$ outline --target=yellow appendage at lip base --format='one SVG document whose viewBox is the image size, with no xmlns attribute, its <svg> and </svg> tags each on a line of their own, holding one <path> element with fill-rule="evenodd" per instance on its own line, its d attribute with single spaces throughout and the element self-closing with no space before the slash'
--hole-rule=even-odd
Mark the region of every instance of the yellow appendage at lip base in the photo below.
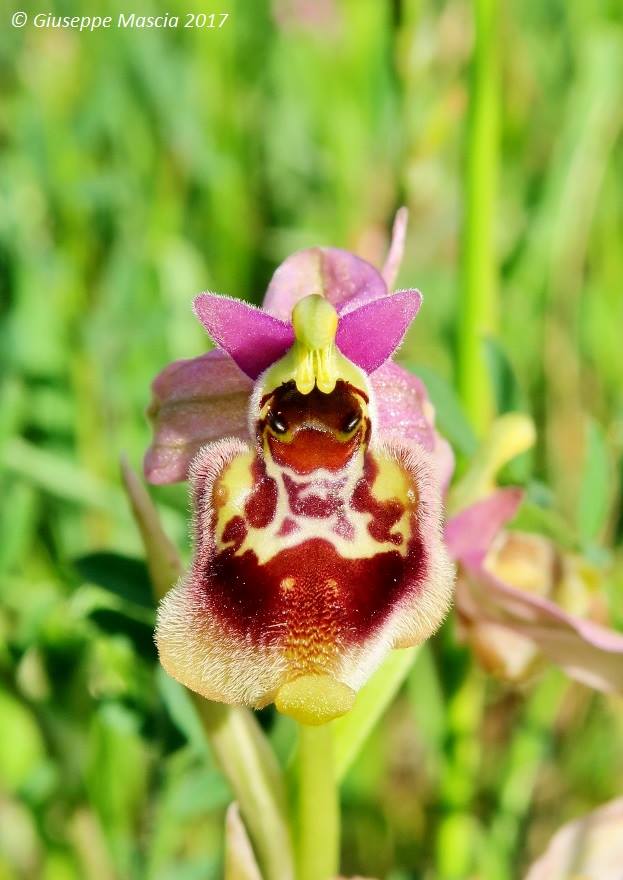
<svg viewBox="0 0 623 880">
<path fill-rule="evenodd" d="M 312 294 L 300 300 L 295 306 L 292 313 L 292 323 L 295 335 L 295 341 L 292 347 L 268 372 L 264 384 L 265 389 L 274 388 L 293 379 L 300 394 L 308 395 L 316 386 L 322 392 L 328 394 L 334 390 L 338 379 L 343 379 L 359 387 L 361 383 L 361 371 L 341 354 L 334 343 L 338 325 L 338 315 L 334 307 L 322 295 Z"/>
<path fill-rule="evenodd" d="M 278 711 L 293 718 L 300 723 L 312 726 L 324 724 L 344 714 L 352 708 L 356 694 L 350 687 L 328 675 L 309 675 L 299 677 L 281 686 L 274 701 Z"/>
</svg>

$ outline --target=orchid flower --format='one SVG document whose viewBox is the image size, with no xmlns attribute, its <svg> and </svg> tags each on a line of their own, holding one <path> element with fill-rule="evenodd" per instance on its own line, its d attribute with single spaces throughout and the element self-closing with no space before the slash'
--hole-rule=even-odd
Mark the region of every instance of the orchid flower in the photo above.
<svg viewBox="0 0 623 880">
<path fill-rule="evenodd" d="M 389 361 L 421 305 L 421 293 L 412 289 L 389 294 L 385 278 L 391 281 L 400 259 L 406 217 L 400 214 L 383 276 L 365 261 L 343 251 L 318 248 L 292 255 L 274 274 L 261 310 L 238 300 L 204 292 L 195 301 L 195 313 L 220 350 L 167 368 L 155 381 L 151 415 L 155 425 L 155 442 L 146 459 L 146 474 L 155 483 L 189 478 L 194 516 L 194 555 L 188 571 L 162 601 L 158 614 L 157 641 L 162 664 L 173 677 L 209 699 L 259 708 L 274 701 L 278 709 L 306 724 L 321 724 L 349 710 L 359 689 L 392 648 L 415 645 L 434 633 L 449 608 L 454 573 L 442 539 L 442 483 L 448 481 L 452 457 L 432 426 L 433 413 L 420 382 Z"/>
<path fill-rule="evenodd" d="M 459 564 L 456 604 L 464 632 L 488 670 L 514 681 L 522 680 L 536 668 L 543 657 L 559 665 L 573 678 L 601 691 L 623 691 L 623 635 L 586 618 L 591 611 L 589 575 L 577 560 L 564 554 L 550 541 L 540 536 L 504 529 L 505 525 L 514 517 L 522 501 L 522 490 L 512 488 L 497 490 L 456 514 L 446 525 L 446 539 L 451 555 Z"/>
<path fill-rule="evenodd" d="M 553 837 L 542 856 L 530 868 L 524 880 L 579 880 L 583 878 L 599 880 L 620 880 L 623 861 L 623 798 L 618 798 L 603 805 L 591 812 L 562 826 Z"/>
<path fill-rule="evenodd" d="M 154 431 L 154 438 L 144 460 L 145 477 L 153 484 L 166 484 L 187 480 L 191 460 L 205 443 L 230 436 L 248 440 L 248 410 L 257 370 L 283 350 L 283 339 L 292 339 L 292 331 L 285 329 L 280 348 L 270 350 L 272 339 L 254 340 L 263 346 L 239 362 L 223 346 L 195 358 L 173 362 L 157 376 L 152 385 L 153 396 L 148 412 Z M 387 297 L 400 265 L 404 247 L 407 213 L 403 207 L 397 214 L 389 252 L 381 273 L 367 262 L 344 250 L 318 247 L 294 253 L 277 268 L 267 290 L 262 307 L 266 324 L 270 324 L 269 315 L 288 323 L 293 308 L 301 298 L 319 292 L 344 316 L 362 306 Z M 390 360 L 377 359 L 377 367 L 368 376 L 375 397 L 377 425 L 385 437 L 392 436 L 417 443 L 434 456 L 442 486 L 447 487 L 453 471 L 454 459 L 450 445 L 434 430 L 434 411 L 423 383 L 419 378 Z M 365 325 L 373 315 L 364 312 L 359 344 L 372 355 L 373 327 Z M 234 300 L 224 320 L 236 321 L 240 314 L 249 312 L 245 304 Z M 394 348 L 400 341 L 405 324 L 398 322 L 391 329 L 398 333 L 391 341 Z M 406 301 L 404 296 L 395 301 L 397 312 Z M 419 303 L 419 295 L 412 294 L 411 304 Z M 381 332 L 375 332 L 377 344 L 381 344 Z M 246 344 L 253 350 L 254 341 L 250 339 Z M 238 331 L 235 326 L 230 328 L 233 337 Z"/>
</svg>

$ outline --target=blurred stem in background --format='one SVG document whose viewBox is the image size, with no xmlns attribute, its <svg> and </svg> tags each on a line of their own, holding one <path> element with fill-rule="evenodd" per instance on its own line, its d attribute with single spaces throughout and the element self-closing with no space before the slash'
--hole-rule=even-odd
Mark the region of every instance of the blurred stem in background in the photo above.
<svg viewBox="0 0 623 880">
<path fill-rule="evenodd" d="M 483 856 L 480 865 L 483 876 L 504 880 L 512 880 L 520 854 L 520 842 L 541 768 L 551 749 L 556 719 L 568 690 L 568 682 L 558 669 L 551 669 L 546 672 L 529 697 L 523 710 L 511 742 L 498 792 L 495 817 L 488 830 L 484 844 Z"/>
<path fill-rule="evenodd" d="M 496 265 L 494 241 L 494 221 L 498 158 L 498 114 L 499 94 L 497 0 L 473 0 L 475 39 L 473 54 L 465 162 L 464 207 L 459 295 L 457 379 L 462 401 L 476 431 L 481 434 L 486 430 L 492 416 L 492 392 L 485 359 L 484 338 L 495 330 L 497 320 L 496 297 Z"/>
<path fill-rule="evenodd" d="M 435 853 L 436 863 L 435 877 L 439 880 L 456 880 L 469 876 L 478 846 L 478 827 L 470 809 L 477 786 L 477 780 L 482 754 L 480 739 L 480 729 L 484 707 L 485 687 L 484 675 L 474 664 L 467 650 L 459 651 L 455 649 L 455 661 L 460 670 L 458 680 L 448 698 L 446 709 L 446 745 L 440 781 L 440 797 L 442 814 L 437 828 Z"/>
<path fill-rule="evenodd" d="M 498 15 L 497 0 L 473 0 L 475 40 L 473 49 L 465 163 L 464 208 L 461 256 L 457 362 L 458 386 L 465 409 L 476 431 L 481 437 L 488 431 L 493 415 L 493 394 L 486 363 L 484 337 L 493 333 L 497 323 L 496 282 L 497 267 L 494 242 L 494 224 L 498 158 L 499 71 L 498 66 Z M 477 842 L 475 820 L 471 810 L 482 755 L 480 731 L 485 699 L 485 678 L 475 667 L 470 657 L 466 656 L 464 666 L 448 700 L 446 752 L 441 781 L 443 815 L 437 833 L 436 856 L 438 880 L 452 880 L 468 876 L 473 865 Z"/>
<path fill-rule="evenodd" d="M 538 224 L 542 261 L 547 278 L 545 294 L 543 355 L 545 390 L 545 438 L 548 470 L 554 491 L 563 510 L 571 516 L 576 511 L 584 455 L 586 455 L 585 432 L 577 429 L 585 419 L 585 391 L 588 370 L 577 341 L 581 334 L 586 307 L 581 294 L 595 295 L 592 289 L 587 290 L 586 267 L 596 211 L 614 147 L 623 127 L 622 97 L 623 45 L 621 34 L 614 31 L 588 35 L 581 48 L 578 80 L 569 94 L 565 118 L 552 162 L 553 170 L 544 200 L 544 220 Z"/>
</svg>

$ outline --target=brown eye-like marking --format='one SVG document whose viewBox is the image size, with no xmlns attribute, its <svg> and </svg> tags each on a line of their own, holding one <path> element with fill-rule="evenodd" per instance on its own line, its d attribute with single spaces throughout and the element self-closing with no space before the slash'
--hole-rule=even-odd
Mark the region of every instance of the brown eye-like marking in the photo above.
<svg viewBox="0 0 623 880">
<path fill-rule="evenodd" d="M 358 411 L 353 411 L 345 417 L 343 424 L 342 429 L 344 433 L 351 433 L 360 424 L 361 420 L 361 413 Z"/>
<path fill-rule="evenodd" d="M 288 426 L 284 416 L 280 411 L 271 411 L 268 420 L 269 427 L 277 434 L 285 434 L 288 429 Z"/>
<path fill-rule="evenodd" d="M 361 428 L 367 420 L 365 407 L 369 404 L 365 393 L 339 379 L 331 393 L 325 393 L 316 388 L 306 395 L 300 393 L 293 382 L 285 383 L 277 388 L 270 396 L 261 401 L 260 406 L 265 408 L 265 417 L 258 420 L 257 429 L 261 444 L 276 465 L 287 468 L 299 474 L 310 474 L 319 469 L 337 471 L 346 465 L 353 457 L 362 444 L 367 444 L 368 437 Z"/>
</svg>

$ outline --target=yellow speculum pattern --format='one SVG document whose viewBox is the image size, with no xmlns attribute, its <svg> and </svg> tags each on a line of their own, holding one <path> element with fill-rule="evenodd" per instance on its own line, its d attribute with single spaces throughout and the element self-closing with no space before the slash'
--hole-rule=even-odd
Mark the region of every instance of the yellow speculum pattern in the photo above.
<svg viewBox="0 0 623 880">
<path fill-rule="evenodd" d="M 377 460 L 378 472 L 372 487 L 372 495 L 379 503 L 396 499 L 404 506 L 404 511 L 391 533 L 403 536 L 400 543 L 380 542 L 369 533 L 368 526 L 373 519 L 370 513 L 353 510 L 349 503 L 356 485 L 362 474 L 363 449 L 345 474 L 323 474 L 327 483 L 320 485 L 318 473 L 309 491 L 321 496 L 332 491 L 331 481 L 336 486 L 341 481 L 338 490 L 345 500 L 344 513 L 353 528 L 353 538 L 345 538 L 337 532 L 337 514 L 324 518 L 293 513 L 283 477 L 287 470 L 276 465 L 268 455 L 266 459 L 266 475 L 275 479 L 277 488 L 276 514 L 268 525 L 255 529 L 245 517 L 245 503 L 254 485 L 252 469 L 254 453 L 250 451 L 235 458 L 227 467 L 215 486 L 216 527 L 215 532 L 217 549 L 224 549 L 233 542 L 223 542 L 223 534 L 228 523 L 235 517 L 244 518 L 247 531 L 246 537 L 235 553 L 239 556 L 250 550 L 254 552 L 260 564 L 264 564 L 280 551 L 300 544 L 307 540 L 320 537 L 331 543 L 344 559 L 363 559 L 391 549 L 406 557 L 411 530 L 410 517 L 417 504 L 417 499 L 406 474 L 398 462 L 387 458 Z M 287 535 L 279 534 L 283 523 L 287 519 L 295 523 L 298 528 Z M 310 478 L 302 478 L 291 472 L 287 475 L 292 479 L 308 483 Z"/>
</svg>

